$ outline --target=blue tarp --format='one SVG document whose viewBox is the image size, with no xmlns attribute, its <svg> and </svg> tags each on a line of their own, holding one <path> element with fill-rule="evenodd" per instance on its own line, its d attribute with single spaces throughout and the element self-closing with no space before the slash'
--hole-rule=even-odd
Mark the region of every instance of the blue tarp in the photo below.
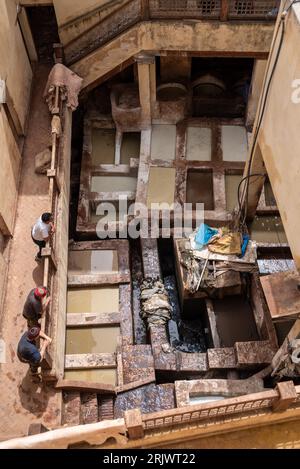
<svg viewBox="0 0 300 469">
<path fill-rule="evenodd" d="M 243 257 L 245 254 L 247 247 L 248 243 L 250 239 L 249 235 L 245 234 L 243 234 L 243 240 L 241 249 L 241 253 L 240 257 Z"/>
<path fill-rule="evenodd" d="M 209 227 L 206 223 L 202 223 L 199 227 L 196 233 L 195 237 L 195 241 L 197 244 L 197 248 L 201 250 L 204 246 L 208 244 L 212 237 L 218 234 L 218 230 L 214 228 Z"/>
</svg>

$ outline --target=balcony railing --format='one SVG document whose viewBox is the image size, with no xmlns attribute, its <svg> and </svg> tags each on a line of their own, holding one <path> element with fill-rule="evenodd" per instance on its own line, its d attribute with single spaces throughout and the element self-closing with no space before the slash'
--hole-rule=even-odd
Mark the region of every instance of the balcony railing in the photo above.
<svg viewBox="0 0 300 469">
<path fill-rule="evenodd" d="M 149 6 L 150 18 L 156 19 L 167 18 L 176 18 L 215 19 L 219 19 L 221 12 L 221 0 L 149 0 Z"/>
<path fill-rule="evenodd" d="M 155 20 L 182 20 L 186 19 L 203 20 L 228 21 L 232 20 L 255 21 L 275 21 L 280 4 L 280 0 L 174 0 L 129 0 L 94 26 L 75 38 L 65 46 L 65 52 L 67 63 L 71 64 L 98 48 L 104 45 L 136 24 L 142 21 Z M 76 24 L 76 19 L 70 26 L 75 28 Z"/>
<path fill-rule="evenodd" d="M 149 0 L 149 6 L 150 18 L 156 19 L 163 18 L 182 18 L 211 19 L 228 20 L 232 19 L 237 20 L 273 20 L 276 18 L 280 4 L 280 0 L 193 0 Z"/>
</svg>

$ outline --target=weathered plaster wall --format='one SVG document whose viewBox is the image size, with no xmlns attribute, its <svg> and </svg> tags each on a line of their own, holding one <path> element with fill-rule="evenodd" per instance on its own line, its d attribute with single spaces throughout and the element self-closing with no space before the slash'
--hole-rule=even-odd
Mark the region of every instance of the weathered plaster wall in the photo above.
<svg viewBox="0 0 300 469">
<path fill-rule="evenodd" d="M 13 232 L 13 225 L 16 206 L 20 163 L 21 157 L 15 140 L 10 128 L 4 108 L 0 104 L 0 140 L 1 144 L 0 161 L 0 233 L 7 235 Z M 0 249 L 0 312 L 3 299 L 3 294 L 4 290 L 3 286 L 5 281 L 7 268 L 7 260 L 5 254 L 4 256 Z"/>
<path fill-rule="evenodd" d="M 6 80 L 7 86 L 22 128 L 24 129 L 27 114 L 31 88 L 32 72 L 30 64 L 23 41 L 19 26 L 16 23 L 16 4 L 15 0 L 2 0 L 0 4 L 0 77 Z"/>
<path fill-rule="evenodd" d="M 0 139 L 1 143 L 0 164 L 0 212 L 10 232 L 13 230 L 13 225 L 15 202 L 18 187 L 18 183 L 20 160 L 20 155 L 18 147 L 13 135 L 7 119 L 7 117 L 3 107 L 0 107 Z"/>
<path fill-rule="evenodd" d="M 111 2 L 111 0 L 58 0 L 53 0 L 53 2 L 56 13 L 58 24 L 60 26 L 68 22 L 73 20 L 78 17 L 86 14 L 99 7 Z"/>
<path fill-rule="evenodd" d="M 83 88 L 88 86 L 141 51 L 184 51 L 191 54 L 208 55 L 231 55 L 248 56 L 266 58 L 270 47 L 273 31 L 273 25 L 257 23 L 250 24 L 198 22 L 193 23 L 183 22 L 157 22 L 143 22 L 119 36 L 114 40 L 75 63 L 71 68 L 80 76 L 84 78 Z"/>
<path fill-rule="evenodd" d="M 26 52 L 19 27 L 15 22 L 16 18 L 16 4 L 14 0 L 3 0 L 0 4 L 0 77 L 6 81 L 7 89 L 11 99 L 11 103 L 17 115 L 24 132 L 29 103 L 32 75 L 31 67 Z M 13 228 L 14 211 L 17 189 L 20 161 L 20 155 L 19 150 L 8 121 L 4 107 L 0 104 L 0 140 L 1 144 L 0 165 L 0 213 L 10 232 L 12 232 Z"/>
<path fill-rule="evenodd" d="M 300 186 L 299 182 L 300 174 L 299 149 L 300 96 L 300 57 L 298 45 L 300 41 L 300 4 L 296 5 L 291 9 L 286 22 L 286 30 L 281 51 L 270 90 L 263 122 L 259 137 L 259 143 L 263 158 L 282 219 L 285 230 L 297 267 L 300 268 L 299 214 L 300 210 Z M 298 79 L 298 91 L 293 87 Z M 291 99 L 294 93 L 295 102 Z M 278 41 L 280 36 L 279 32 Z"/>
<path fill-rule="evenodd" d="M 256 60 L 254 66 L 251 84 L 248 100 L 246 123 L 247 127 L 251 127 L 254 123 L 256 113 L 259 100 L 261 93 L 265 72 L 266 70 L 267 60 Z"/>
<path fill-rule="evenodd" d="M 53 2 L 56 14 L 61 42 L 65 45 L 87 30 L 92 27 L 122 5 L 128 1 L 126 0 L 84 0 L 86 1 L 78 0 L 53 0 Z"/>
<path fill-rule="evenodd" d="M 14 0 L 1 0 L 0 5 L 0 78 L 6 80 L 6 84 L 10 99 L 10 106 L 13 110 L 20 124 L 22 133 L 25 132 L 25 126 L 30 96 L 32 73 L 30 64 L 26 52 L 19 27 L 16 23 L 16 4 Z M 8 120 L 4 106 L 0 104 L 0 142 L 1 146 L 0 159 L 0 229 L 3 235 L 12 234 L 15 214 L 21 156 L 19 149 Z M 7 267 L 7 262 L 0 249 L 0 309 L 1 309 L 3 286 L 5 279 Z"/>
</svg>

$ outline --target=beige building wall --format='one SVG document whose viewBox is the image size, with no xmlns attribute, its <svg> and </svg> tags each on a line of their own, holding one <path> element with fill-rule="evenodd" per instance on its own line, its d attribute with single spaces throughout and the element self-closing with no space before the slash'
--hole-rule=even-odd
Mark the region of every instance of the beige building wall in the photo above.
<svg viewBox="0 0 300 469">
<path fill-rule="evenodd" d="M 248 102 L 246 118 L 246 124 L 247 128 L 251 128 L 254 123 L 257 110 L 258 104 L 262 89 L 267 62 L 267 60 L 255 60 L 252 77 L 251 85 L 249 94 L 248 98 Z"/>
<path fill-rule="evenodd" d="M 16 18 L 17 10 L 15 0 L 0 0 L 0 78 L 6 81 L 7 95 L 10 101 L 10 107 L 17 117 L 21 127 L 21 133 L 25 133 L 27 115 L 29 105 L 32 75 L 31 66 L 24 46 L 22 36 Z M 0 249 L 0 310 L 3 290 L 3 283 L 5 279 L 7 262 L 3 248 L 3 236 L 13 234 L 14 220 L 16 206 L 21 158 L 19 147 L 14 135 L 9 121 L 7 107 L 0 103 L 0 140 L 1 144 L 0 161 L 0 234 L 1 238 Z"/>
<path fill-rule="evenodd" d="M 289 13 L 286 22 L 282 48 L 279 57 L 278 63 L 276 67 L 268 98 L 264 117 L 259 136 L 259 143 L 263 158 L 282 219 L 283 223 L 296 265 L 300 270 L 300 238 L 299 234 L 300 220 L 300 134 L 299 130 L 300 116 L 300 53 L 298 45 L 300 44 L 300 4 L 295 4 Z M 281 35 L 280 29 L 271 60 L 273 64 Z"/>
<path fill-rule="evenodd" d="M 6 84 L 22 128 L 24 131 L 30 95 L 32 72 L 30 64 L 23 41 L 20 29 L 16 19 L 17 9 L 15 0 L 1 0 L 0 5 L 0 77 L 6 80 Z"/>
</svg>

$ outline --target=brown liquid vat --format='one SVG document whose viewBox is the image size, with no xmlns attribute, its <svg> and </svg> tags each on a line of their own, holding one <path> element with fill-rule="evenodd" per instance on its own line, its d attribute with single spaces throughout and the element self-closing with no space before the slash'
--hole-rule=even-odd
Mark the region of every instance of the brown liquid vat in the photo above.
<svg viewBox="0 0 300 469">
<path fill-rule="evenodd" d="M 213 179 L 211 171 L 207 172 L 203 172 L 190 170 L 188 172 L 187 179 L 186 202 L 195 204 L 198 203 L 204 203 L 204 210 L 214 210 L 213 184 Z"/>
<path fill-rule="evenodd" d="M 69 272 L 73 274 L 78 273 L 82 274 L 85 273 L 89 274 L 94 273 L 109 273 L 118 272 L 118 255 L 116 250 L 87 250 L 83 251 L 69 251 L 69 263 L 68 268 Z"/>
<path fill-rule="evenodd" d="M 115 156 L 115 129 L 98 129 L 94 128 L 92 131 L 92 161 L 93 165 L 106 164 L 114 164 Z"/>
<path fill-rule="evenodd" d="M 174 168 L 165 168 L 151 167 L 150 170 L 148 187 L 147 204 L 148 208 L 150 208 L 151 203 L 166 203 L 170 204 L 174 203 L 175 183 L 175 175 L 176 173 Z"/>
<path fill-rule="evenodd" d="M 106 327 L 76 328 L 67 329 L 66 336 L 66 354 L 77 354 L 100 353 L 115 353 L 117 344 L 117 341 L 120 334 L 120 328 L 115 326 L 104 326 Z"/>
<path fill-rule="evenodd" d="M 67 299 L 67 313 L 102 313 L 119 312 L 119 286 L 113 286 L 111 287 L 85 288 L 73 288 L 68 290 Z"/>
<path fill-rule="evenodd" d="M 129 159 L 134 158 L 138 159 L 140 155 L 140 145 L 141 137 L 140 133 L 136 132 L 127 132 L 129 133 L 124 133 L 122 137 L 121 152 L 121 156 L 120 163 L 129 165 L 131 160 Z"/>
<path fill-rule="evenodd" d="M 225 180 L 226 202 L 226 207 L 228 211 L 232 211 L 238 204 L 238 187 L 240 182 L 242 178 L 242 175 L 232 175 L 228 174 L 226 175 L 225 176 Z"/>
<path fill-rule="evenodd" d="M 280 216 L 256 216 L 253 221 L 250 227 L 250 234 L 252 239 L 258 242 L 263 243 L 273 243 L 278 244 L 288 243 L 282 222 Z"/>
</svg>

